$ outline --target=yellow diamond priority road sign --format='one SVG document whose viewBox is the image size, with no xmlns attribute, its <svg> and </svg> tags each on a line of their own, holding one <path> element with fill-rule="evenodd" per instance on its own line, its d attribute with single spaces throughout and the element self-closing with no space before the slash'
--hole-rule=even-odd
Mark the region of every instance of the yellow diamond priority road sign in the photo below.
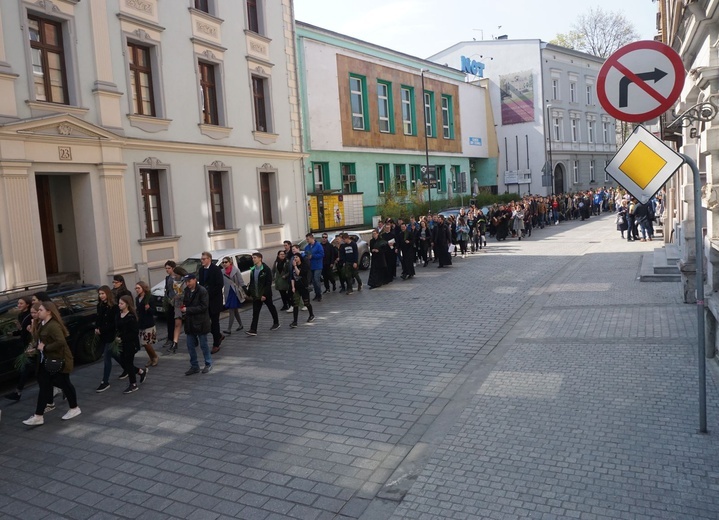
<svg viewBox="0 0 719 520">
<path fill-rule="evenodd" d="M 643 203 L 651 199 L 668 180 L 671 176 L 684 162 L 680 156 L 641 125 L 636 127 L 633 133 L 607 165 L 605 171 L 633 196 Z"/>
</svg>

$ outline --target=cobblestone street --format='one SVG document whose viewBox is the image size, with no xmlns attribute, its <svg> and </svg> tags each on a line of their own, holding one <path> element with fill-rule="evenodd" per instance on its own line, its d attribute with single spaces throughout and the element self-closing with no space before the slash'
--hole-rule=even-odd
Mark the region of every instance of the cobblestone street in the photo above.
<svg viewBox="0 0 719 520">
<path fill-rule="evenodd" d="M 315 307 L 316 321 L 290 330 L 290 314 L 280 313 L 282 329 L 270 333 L 270 315 L 263 309 L 257 338 L 235 332 L 226 340 L 211 373 L 184 377 L 189 362 L 186 351 L 162 358 L 138 393 L 123 396 L 116 365 L 108 392 L 94 393 L 103 369 L 99 364 L 78 368 L 72 375 L 83 415 L 69 422 L 59 420 L 67 405 L 47 415 L 44 426 L 32 429 L 21 424 L 33 411 L 37 390 L 30 388 L 18 404 L 2 403 L 0 462 L 0 517 L 23 519 L 189 518 L 194 519 L 464 519 L 487 518 L 680 519 L 719 519 L 719 396 L 711 370 L 707 380 L 709 435 L 697 435 L 696 307 L 681 303 L 680 283 L 639 283 L 640 256 L 662 244 L 620 241 L 612 215 L 538 230 L 526 241 L 489 242 L 488 252 L 455 259 L 452 269 L 417 268 L 417 278 L 349 296 L 331 292 Z M 242 313 L 246 328 L 251 315 Z"/>
</svg>

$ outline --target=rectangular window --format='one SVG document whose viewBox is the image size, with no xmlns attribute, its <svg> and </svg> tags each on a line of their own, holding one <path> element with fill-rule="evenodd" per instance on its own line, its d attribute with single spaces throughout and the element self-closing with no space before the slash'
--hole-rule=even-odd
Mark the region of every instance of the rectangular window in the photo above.
<svg viewBox="0 0 719 520">
<path fill-rule="evenodd" d="M 435 133 L 434 130 L 435 126 L 434 93 L 429 91 L 424 91 L 424 105 L 425 125 L 425 129 L 427 137 L 435 137 Z"/>
<path fill-rule="evenodd" d="M 552 79 L 552 99 L 555 100 L 559 100 L 559 93 L 560 95 L 559 86 L 559 79 Z"/>
<path fill-rule="evenodd" d="M 579 183 L 579 165 L 578 161 L 574 160 L 576 161 L 572 161 L 572 165 L 573 181 L 574 185 Z"/>
<path fill-rule="evenodd" d="M 395 192 L 400 193 L 406 192 L 407 188 L 406 169 L 406 165 L 394 164 L 395 186 Z"/>
<path fill-rule="evenodd" d="M 571 119 L 571 128 L 572 142 L 576 142 L 575 143 L 579 141 L 579 135 L 578 120 L 576 119 Z"/>
<path fill-rule="evenodd" d="M 357 186 L 355 168 L 355 163 L 341 163 L 340 166 L 342 175 L 343 187 L 343 193 L 357 193 Z"/>
<path fill-rule="evenodd" d="M 403 87 L 401 89 L 401 103 L 402 109 L 403 131 L 404 135 L 416 135 L 414 122 L 415 118 L 414 88 L 410 87 Z"/>
<path fill-rule="evenodd" d="M 391 83 L 380 81 L 378 81 L 377 88 L 377 93 L 379 117 L 379 131 L 383 133 L 394 133 L 392 102 Z"/>
<path fill-rule="evenodd" d="M 320 192 L 324 190 L 330 190 L 329 177 L 329 163 L 323 162 L 313 162 L 312 165 L 313 170 L 314 188 L 316 192 Z"/>
<path fill-rule="evenodd" d="M 441 102 L 442 116 L 443 136 L 444 139 L 453 139 L 454 135 L 453 112 L 452 97 L 448 95 L 441 95 Z"/>
<path fill-rule="evenodd" d="M 255 123 L 255 130 L 261 132 L 269 132 L 267 113 L 267 100 L 266 96 L 267 80 L 264 78 L 252 75 L 252 81 Z"/>
<path fill-rule="evenodd" d="M 261 199 L 262 219 L 263 225 L 270 225 L 276 223 L 274 218 L 273 203 L 272 191 L 274 179 L 274 172 L 260 172 L 260 191 Z"/>
<path fill-rule="evenodd" d="M 606 170 L 607 167 L 610 161 L 609 160 L 605 160 L 604 163 L 604 182 L 611 182 L 610 176 L 609 175 Z"/>
<path fill-rule="evenodd" d="M 586 85 L 586 104 L 589 105 L 593 105 L 593 89 L 592 85 Z"/>
<path fill-rule="evenodd" d="M 603 143 L 608 145 L 609 141 L 609 123 L 607 122 L 603 122 L 602 125 L 603 139 Z"/>
<path fill-rule="evenodd" d="M 570 102 L 575 103 L 577 102 L 577 93 L 576 89 L 577 85 L 576 82 L 571 82 L 569 83 L 570 91 Z"/>
<path fill-rule="evenodd" d="M 156 117 L 153 89 L 153 81 L 151 65 L 150 48 L 128 42 L 128 53 L 133 106 L 133 113 L 136 114 Z"/>
<path fill-rule="evenodd" d="M 386 190 L 386 184 L 388 173 L 389 165 L 385 164 L 377 164 L 377 174 L 378 194 L 385 194 Z"/>
<path fill-rule="evenodd" d="M 210 125 L 219 125 L 219 116 L 217 98 L 217 90 L 215 69 L 214 65 L 201 61 L 198 63 L 200 75 L 200 85 L 202 104 L 202 109 L 203 123 Z"/>
<path fill-rule="evenodd" d="M 595 161 L 591 160 L 593 161 L 590 161 L 589 166 L 590 182 L 596 182 L 595 175 Z"/>
<path fill-rule="evenodd" d="M 260 34 L 259 12 L 258 9 L 257 0 L 246 0 L 247 8 L 248 30 L 258 34 Z"/>
<path fill-rule="evenodd" d="M 209 14 L 210 12 L 209 0 L 195 0 L 194 3 L 195 9 L 202 11 Z"/>
<path fill-rule="evenodd" d="M 67 76 L 62 35 L 62 27 L 60 23 L 29 15 L 28 22 L 35 95 L 36 100 L 62 104 L 69 104 L 69 99 L 67 85 Z"/>
<path fill-rule="evenodd" d="M 141 196 L 143 207 L 145 222 L 145 238 L 164 236 L 162 215 L 160 186 L 158 170 L 140 169 L 141 185 Z"/>
<path fill-rule="evenodd" d="M 421 169 L 420 165 L 410 165 L 410 178 L 411 188 L 412 192 L 416 192 L 419 185 L 421 185 Z"/>
<path fill-rule="evenodd" d="M 561 140 L 562 118 L 553 118 L 553 136 L 555 141 L 561 141 Z"/>
<path fill-rule="evenodd" d="M 350 97 L 352 116 L 352 128 L 356 130 L 369 130 L 365 116 L 367 112 L 366 99 L 366 79 L 362 76 L 350 75 Z"/>
<path fill-rule="evenodd" d="M 223 172 L 219 171 L 209 171 L 209 186 L 212 218 L 213 230 L 222 230 L 226 229 L 224 203 L 224 198 L 222 180 Z"/>
<path fill-rule="evenodd" d="M 443 192 L 446 188 L 446 173 L 444 165 L 437 165 L 436 168 L 437 192 Z"/>
<path fill-rule="evenodd" d="M 588 134 L 588 142 L 590 143 L 594 143 L 595 123 L 594 121 L 589 121 L 587 122 Z"/>
</svg>

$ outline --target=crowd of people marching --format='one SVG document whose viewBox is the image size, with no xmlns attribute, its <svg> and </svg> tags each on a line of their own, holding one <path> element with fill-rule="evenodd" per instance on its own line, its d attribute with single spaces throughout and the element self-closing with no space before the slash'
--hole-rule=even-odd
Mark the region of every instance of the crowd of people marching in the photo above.
<svg viewBox="0 0 719 520">
<path fill-rule="evenodd" d="M 324 232 L 319 243 L 310 232 L 305 248 L 286 240 L 270 266 L 258 251 L 252 255 L 253 265 L 246 286 L 238 267 L 226 256 L 218 266 L 209 252 L 202 252 L 199 272 L 189 273 L 170 259 L 165 264 L 164 314 L 167 338 L 163 346 L 165 355 L 175 355 L 184 329 L 190 364 L 185 376 L 211 372 L 213 365 L 212 355 L 218 353 L 226 336 L 244 329 L 239 309 L 245 302 L 252 302 L 252 316 L 247 335 L 257 336 L 261 309 L 266 306 L 272 320 L 271 332 L 280 328 L 279 311 L 293 314 L 289 328 L 297 328 L 301 311 L 308 311 L 307 323 L 315 320 L 313 304 L 321 302 L 324 294 L 336 291 L 350 296 L 364 286 L 358 270 L 360 259 L 357 243 L 345 232 L 332 244 Z M 394 282 L 398 275 L 403 281 L 415 277 L 418 267 L 436 263 L 438 269 L 452 266 L 452 258 L 487 251 L 487 236 L 499 240 L 530 238 L 533 231 L 568 220 L 584 220 L 604 212 L 617 212 L 617 229 L 630 240 L 652 240 L 654 216 L 662 211 L 660 196 L 646 204 L 640 204 L 620 190 L 610 188 L 587 192 L 546 197 L 531 195 L 504 205 L 494 205 L 485 212 L 473 205 L 450 216 L 434 215 L 382 220 L 373 232 L 369 244 L 371 260 L 367 286 L 372 290 Z M 121 275 L 114 275 L 112 288 L 105 285 L 99 287 L 95 335 L 103 350 L 102 379 L 95 392 L 101 393 L 109 389 L 113 360 L 122 368 L 119 380 L 128 379 L 124 394 L 134 393 L 147 378 L 149 369 L 158 365 L 160 357 L 156 349 L 158 335 L 152 310 L 150 288 L 144 280 L 135 283 L 133 296 Z M 30 426 L 43 425 L 45 414 L 55 409 L 54 397 L 61 394 L 69 403 L 69 410 L 61 419 L 68 420 L 81 414 L 75 389 L 69 377 L 73 369 L 73 357 L 67 341 L 68 332 L 57 308 L 45 292 L 18 299 L 18 334 L 27 348 L 21 356 L 17 389 L 4 397 L 19 402 L 27 380 L 34 370 L 39 388 L 35 413 L 23 423 Z M 135 366 L 135 354 L 144 348 L 149 359 L 143 368 Z M 278 310 L 273 303 L 273 289 L 279 292 L 282 307 Z M 227 327 L 221 327 L 220 318 L 223 311 L 229 311 Z M 202 367 L 197 352 L 198 346 L 202 356 Z"/>
</svg>

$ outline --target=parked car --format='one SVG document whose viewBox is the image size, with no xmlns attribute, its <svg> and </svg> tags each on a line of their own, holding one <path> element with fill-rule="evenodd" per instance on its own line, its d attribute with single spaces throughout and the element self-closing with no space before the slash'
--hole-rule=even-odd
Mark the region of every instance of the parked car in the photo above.
<svg viewBox="0 0 719 520">
<path fill-rule="evenodd" d="M 67 340 L 77 364 L 94 362 L 101 357 L 104 346 L 96 342 L 94 333 L 98 298 L 98 286 L 90 285 L 73 285 L 47 289 L 48 294 L 57 307 L 70 334 Z M 17 329 L 17 299 L 0 304 L 0 381 L 5 382 L 14 378 L 17 374 L 14 365 L 17 358 L 28 345 L 23 345 L 19 336 L 13 334 Z"/>
<path fill-rule="evenodd" d="M 356 233 L 348 232 L 351 239 L 357 243 L 359 262 L 359 269 L 366 270 L 370 268 L 371 257 L 369 249 L 369 244 Z M 340 240 L 339 236 L 343 231 L 327 232 L 329 242 L 336 246 Z M 298 244 L 301 250 L 303 251 L 307 244 L 307 240 L 303 240 Z M 315 236 L 316 240 L 321 241 L 321 234 L 317 233 Z"/>
<path fill-rule="evenodd" d="M 252 254 L 255 250 L 243 249 L 226 249 L 220 250 L 210 251 L 214 263 L 220 265 L 223 258 L 228 257 L 232 258 L 235 266 L 240 270 L 244 283 L 249 285 L 250 277 L 250 270 L 253 265 L 252 258 Z M 152 297 L 151 302 L 154 314 L 162 316 L 164 313 L 163 309 L 164 299 L 165 283 L 164 279 L 151 288 Z M 197 253 L 178 264 L 189 273 L 197 273 L 201 266 L 201 253 Z"/>
</svg>

